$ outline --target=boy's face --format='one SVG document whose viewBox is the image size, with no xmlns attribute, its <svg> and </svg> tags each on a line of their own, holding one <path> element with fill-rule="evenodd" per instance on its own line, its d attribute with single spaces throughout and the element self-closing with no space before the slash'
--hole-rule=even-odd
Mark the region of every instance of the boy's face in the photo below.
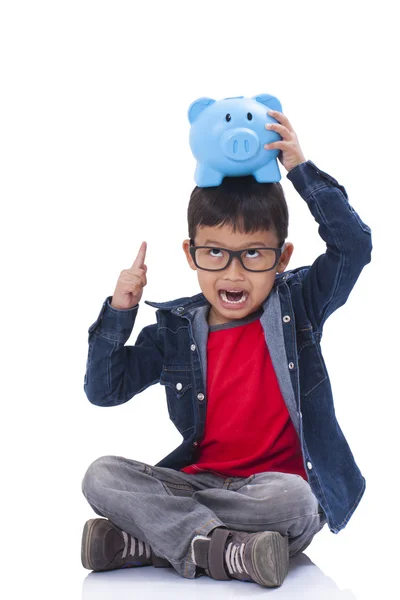
<svg viewBox="0 0 400 600">
<path fill-rule="evenodd" d="M 235 257 L 227 269 L 216 271 L 209 271 L 197 268 L 189 252 L 190 240 L 186 238 L 182 245 L 190 267 L 197 272 L 199 284 L 202 292 L 211 305 L 208 318 L 209 325 L 222 324 L 235 319 L 240 319 L 257 310 L 268 296 L 273 286 L 277 272 L 283 272 L 288 264 L 294 248 L 292 243 L 286 243 L 278 264 L 274 269 L 262 272 L 252 272 L 245 269 Z M 221 256 L 216 248 L 225 248 L 233 250 L 240 250 L 253 247 L 261 247 L 278 248 L 278 239 L 274 231 L 259 230 L 251 234 L 241 233 L 237 230 L 235 234 L 229 225 L 215 227 L 198 227 L 194 241 L 195 246 L 210 246 L 211 256 Z M 243 303 L 235 304 L 227 304 L 223 299 L 227 297 L 220 290 L 235 290 L 235 288 L 243 290 L 246 298 Z M 249 257 L 257 256 L 257 252 L 245 253 Z"/>
</svg>

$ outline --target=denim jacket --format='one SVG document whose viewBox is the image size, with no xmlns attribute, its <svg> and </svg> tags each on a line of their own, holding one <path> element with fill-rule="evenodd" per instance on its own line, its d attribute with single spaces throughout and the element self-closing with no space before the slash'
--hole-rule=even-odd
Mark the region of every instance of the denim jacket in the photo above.
<svg viewBox="0 0 400 600">
<path fill-rule="evenodd" d="M 320 346 L 324 323 L 333 312 L 345 303 L 364 266 L 370 262 L 372 249 L 371 230 L 361 219 L 349 203 L 345 188 L 309 160 L 294 167 L 286 175 L 308 206 L 319 227 L 319 234 L 326 243 L 326 252 L 317 257 L 311 266 L 304 266 L 276 274 L 274 286 L 262 306 L 263 312 L 260 318 L 266 342 L 284 400 L 301 444 L 304 465 L 311 488 L 326 516 L 330 532 L 337 533 L 345 527 L 360 501 L 366 484 L 337 420 L 329 377 Z M 204 435 L 207 405 L 207 347 L 209 303 L 203 293 L 164 302 L 144 302 L 156 308 L 156 323 L 143 327 L 134 345 L 125 345 L 132 332 L 139 305 L 121 311 L 110 306 L 112 296 L 106 297 L 97 320 L 89 327 L 89 345 L 84 384 L 84 390 L 90 403 L 107 407 L 123 404 L 153 384 L 160 383 L 165 389 L 170 419 L 184 438 L 181 444 L 156 465 L 178 470 L 197 461 L 198 445 Z"/>
</svg>

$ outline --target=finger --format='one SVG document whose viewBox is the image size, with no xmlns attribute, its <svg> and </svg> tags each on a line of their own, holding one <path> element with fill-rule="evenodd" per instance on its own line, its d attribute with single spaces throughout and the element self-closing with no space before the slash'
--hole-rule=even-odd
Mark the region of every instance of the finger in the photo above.
<svg viewBox="0 0 400 600">
<path fill-rule="evenodd" d="M 140 275 L 136 274 L 132 275 L 130 275 L 130 277 L 126 279 L 122 279 L 122 282 L 130 289 L 134 286 L 144 287 L 147 283 L 147 279 L 145 274 L 144 273 Z"/>
<path fill-rule="evenodd" d="M 146 275 L 142 270 L 139 275 L 138 275 L 140 279 L 142 282 L 143 286 L 147 284 L 147 279 Z"/>
<path fill-rule="evenodd" d="M 135 271 L 132 266 L 130 269 L 127 269 L 122 272 L 119 279 L 120 282 L 125 285 L 130 285 L 136 281 L 145 282 L 147 281 L 146 277 L 146 273 L 144 269 L 139 268 L 135 268 Z"/>
<path fill-rule="evenodd" d="M 276 141 L 278 142 L 274 142 L 267 144 L 264 145 L 264 148 L 269 150 L 276 149 L 286 150 L 290 145 L 290 142 L 280 141 Z"/>
<path fill-rule="evenodd" d="M 133 273 L 132 272 L 128 272 L 128 279 L 131 280 L 134 278 L 140 279 L 142 281 L 146 281 L 146 274 L 144 270 L 140 269 L 138 269 L 140 270 Z"/>
<path fill-rule="evenodd" d="M 282 112 L 274 110 L 268 110 L 268 114 L 284 125 L 290 131 L 294 131 L 289 121 L 289 120 Z"/>
<path fill-rule="evenodd" d="M 137 256 L 135 260 L 132 265 L 132 267 L 138 267 L 142 268 L 144 263 L 146 252 L 147 246 L 147 242 L 143 241 L 141 245 Z"/>
<path fill-rule="evenodd" d="M 280 134 L 283 139 L 288 141 L 291 140 L 291 132 L 284 126 L 279 124 L 273 123 L 265 123 L 265 128 L 269 130 L 273 130 Z"/>
<path fill-rule="evenodd" d="M 138 288 L 136 287 L 142 288 L 146 286 L 147 284 L 147 280 L 145 276 L 141 277 L 135 276 L 135 281 L 131 282 L 131 285 L 134 286 L 133 289 Z"/>
</svg>

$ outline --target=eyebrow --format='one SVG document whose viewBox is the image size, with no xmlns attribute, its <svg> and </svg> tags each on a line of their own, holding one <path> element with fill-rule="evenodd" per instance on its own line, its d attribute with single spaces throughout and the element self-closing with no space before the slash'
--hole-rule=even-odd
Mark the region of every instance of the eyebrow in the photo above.
<svg viewBox="0 0 400 600">
<path fill-rule="evenodd" d="M 260 242 L 256 241 L 254 242 L 250 242 L 241 246 L 240 246 L 236 249 L 248 248 L 252 246 L 267 247 L 264 242 Z M 222 244 L 221 243 L 214 240 L 207 240 L 204 242 L 204 246 L 210 243 L 214 244 L 218 247 L 227 247 Z"/>
</svg>

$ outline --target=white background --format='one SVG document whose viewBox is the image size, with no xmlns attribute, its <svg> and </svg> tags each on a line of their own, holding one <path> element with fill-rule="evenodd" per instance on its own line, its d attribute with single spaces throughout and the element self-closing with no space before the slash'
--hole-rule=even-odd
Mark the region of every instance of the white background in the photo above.
<svg viewBox="0 0 400 600">
<path fill-rule="evenodd" d="M 187 108 L 200 95 L 214 98 L 265 93 L 277 95 L 298 136 L 304 155 L 346 187 L 351 204 L 372 230 L 373 255 L 344 306 L 331 316 L 325 325 L 322 348 L 332 383 L 337 417 L 367 483 L 367 491 L 347 527 L 335 536 L 326 526 L 305 552 L 316 567 L 300 568 L 295 591 L 293 571 L 276 593 L 303 597 L 334 598 L 339 600 L 373 598 L 380 589 L 395 597 L 395 570 L 398 566 L 399 361 L 398 272 L 398 167 L 399 159 L 398 26 L 392 2 L 204 2 L 50 1 L 22 2 L 11 0 L 0 3 L 0 144 L 2 312 L 1 542 L 3 558 L 0 591 L 6 598 L 93 598 L 164 597 L 175 585 L 173 597 L 209 593 L 219 597 L 263 592 L 257 584 L 182 579 L 167 569 L 135 569 L 100 582 L 80 565 L 80 542 L 84 521 L 95 516 L 81 492 L 81 481 L 88 465 L 100 455 L 117 454 L 154 464 L 180 444 L 181 437 L 168 418 L 164 389 L 154 385 L 126 404 L 106 409 L 89 404 L 83 389 L 89 326 L 96 320 L 105 297 L 112 294 L 120 271 L 131 266 L 142 240 L 147 240 L 147 284 L 129 344 L 134 342 L 142 327 L 155 321 L 155 310 L 142 301 L 164 301 L 200 292 L 195 272 L 188 267 L 181 245 L 187 236 L 186 209 L 194 183 L 195 161 L 189 149 Z M 316 222 L 279 164 L 290 213 L 289 238 L 295 248 L 289 268 L 311 264 L 325 249 Z"/>
</svg>

